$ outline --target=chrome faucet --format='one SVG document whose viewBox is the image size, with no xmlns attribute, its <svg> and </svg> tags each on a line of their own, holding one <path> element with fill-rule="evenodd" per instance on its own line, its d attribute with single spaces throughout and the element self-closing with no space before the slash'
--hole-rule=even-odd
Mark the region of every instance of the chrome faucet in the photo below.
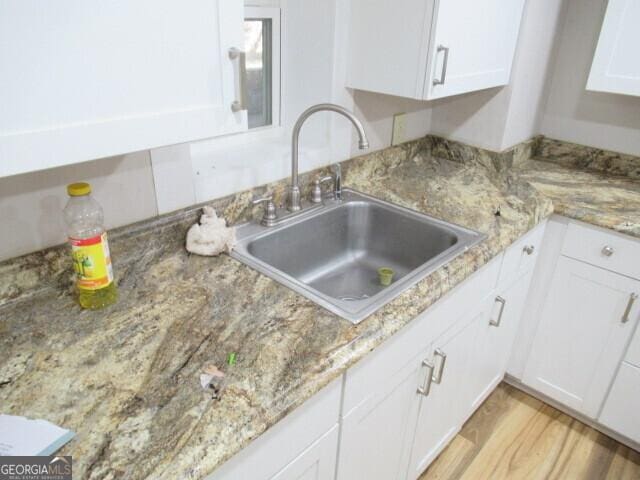
<svg viewBox="0 0 640 480">
<path fill-rule="evenodd" d="M 287 205 L 288 210 L 292 212 L 301 210 L 301 197 L 298 179 L 298 156 L 299 136 L 301 128 L 308 117 L 317 112 L 322 111 L 330 111 L 341 114 L 351 121 L 359 134 L 359 143 L 358 145 L 361 150 L 369 148 L 369 144 L 362 123 L 355 116 L 352 112 L 338 105 L 332 104 L 319 104 L 309 108 L 302 113 L 294 125 L 292 136 L 292 168 L 291 183 Z M 338 168 L 336 172 L 335 187 L 336 198 L 340 199 L 342 194 L 341 181 L 341 173 L 338 164 Z"/>
</svg>

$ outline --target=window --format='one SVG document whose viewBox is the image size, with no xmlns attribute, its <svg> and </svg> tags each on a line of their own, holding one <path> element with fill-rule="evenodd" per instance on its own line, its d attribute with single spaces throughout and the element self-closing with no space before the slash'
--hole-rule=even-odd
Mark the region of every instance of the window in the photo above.
<svg viewBox="0 0 640 480">
<path fill-rule="evenodd" d="M 279 125 L 280 94 L 280 13 L 278 8 L 247 7 L 244 25 L 244 35 L 246 59 L 246 92 L 248 115 L 248 127 L 252 129 Z"/>
<path fill-rule="evenodd" d="M 254 101 L 251 108 L 251 128 L 247 131 L 191 143 L 181 167 L 191 169 L 194 195 L 198 203 L 275 181 L 289 175 L 291 171 L 291 130 L 298 115 L 308 106 L 327 101 L 350 106 L 353 102 L 350 92 L 344 87 L 346 71 L 338 45 L 344 45 L 349 32 L 341 18 L 347 11 L 336 12 L 336 5 L 349 2 L 329 2 L 305 0 L 287 2 L 280 0 L 245 0 L 262 6 L 244 6 L 246 22 L 270 20 L 270 25 L 263 29 L 264 23 L 247 26 L 247 37 L 253 32 L 255 55 L 242 45 L 245 52 L 245 61 L 256 62 L 258 67 L 270 64 L 270 86 L 261 80 L 253 89 Z M 319 115 L 305 126 L 300 152 L 302 170 L 312 169 L 348 158 L 350 154 L 352 127 L 348 121 Z M 244 104 L 248 106 L 247 75 L 241 77 Z M 271 43 L 266 48 L 263 44 L 265 36 L 269 39 L 269 26 Z M 269 101 L 271 114 L 270 124 L 268 119 Z"/>
</svg>

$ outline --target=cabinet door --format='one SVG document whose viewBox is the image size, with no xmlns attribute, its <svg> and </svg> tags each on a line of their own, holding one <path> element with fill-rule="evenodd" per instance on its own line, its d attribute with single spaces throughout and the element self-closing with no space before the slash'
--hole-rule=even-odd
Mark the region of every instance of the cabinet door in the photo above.
<svg viewBox="0 0 640 480">
<path fill-rule="evenodd" d="M 469 402 L 469 374 L 468 361 L 474 345 L 478 313 L 474 312 L 433 344 L 433 354 L 432 361 L 435 368 L 434 377 L 428 396 L 423 396 L 421 400 L 409 467 L 408 479 L 417 479 L 459 430 L 466 416 L 466 407 Z"/>
<path fill-rule="evenodd" d="M 334 478 L 338 443 L 338 423 L 342 389 L 342 377 L 334 381 L 269 429 L 208 476 L 206 480 L 243 480 L 325 479 Z"/>
<path fill-rule="evenodd" d="M 350 0 L 350 30 L 347 87 L 405 97 L 422 99 L 427 64 L 426 60 L 429 44 L 429 33 L 435 0 Z"/>
<path fill-rule="evenodd" d="M 504 375 L 526 301 L 532 276 L 532 273 L 528 273 L 517 280 L 509 286 L 500 291 L 489 299 L 485 308 L 488 313 L 480 318 L 475 346 L 476 349 L 473 360 L 470 365 L 470 382 L 474 383 L 474 396 L 469 413 L 475 411 L 502 379 Z"/>
<path fill-rule="evenodd" d="M 640 443 L 640 411 L 638 407 L 640 404 L 640 368 L 630 365 L 626 363 L 622 363 L 614 383 L 605 403 L 602 413 L 599 418 L 599 422 L 617 432 L 636 442 Z"/>
<path fill-rule="evenodd" d="M 640 22 L 640 3 L 636 0 L 609 0 L 592 65 L 587 85 L 588 90 L 608 92 L 640 96 L 640 57 L 637 49 L 640 42 L 640 30 L 637 26 Z"/>
<path fill-rule="evenodd" d="M 0 63 L 3 69 L 0 88 L 0 177 L 224 134 L 246 129 L 246 111 L 232 112 L 240 70 L 239 59 L 230 59 L 229 48 L 243 48 L 243 3 L 236 0 L 193 0 L 187 5 L 169 0 L 103 1 L 98 0 L 42 2 L 38 0 L 7 0 L 0 2 Z"/>
<path fill-rule="evenodd" d="M 640 310 L 638 302 L 632 303 L 632 295 L 640 292 L 640 282 L 566 257 L 560 257 L 539 320 L 538 327 L 524 374 L 524 383 L 567 406 L 592 418 L 596 417 L 634 327 Z"/>
<path fill-rule="evenodd" d="M 422 364 L 423 355 L 417 357 L 395 374 L 387 378 L 381 378 L 380 383 L 387 386 L 367 398 L 350 412 L 342 421 L 341 451 L 345 453 L 340 456 L 338 471 L 338 480 L 348 480 L 360 478 L 371 480 L 390 480 L 404 478 L 408 459 L 410 440 L 416 420 L 419 401 L 418 387 L 422 384 L 427 370 Z"/>
<path fill-rule="evenodd" d="M 423 93 L 425 99 L 434 99 L 508 84 L 525 0 L 448 0 L 437 2 L 437 13 L 431 38 L 429 66 Z"/>
<path fill-rule="evenodd" d="M 335 476 L 338 435 L 338 427 L 337 425 L 328 432 L 270 479 L 273 480 L 332 480 Z"/>
</svg>

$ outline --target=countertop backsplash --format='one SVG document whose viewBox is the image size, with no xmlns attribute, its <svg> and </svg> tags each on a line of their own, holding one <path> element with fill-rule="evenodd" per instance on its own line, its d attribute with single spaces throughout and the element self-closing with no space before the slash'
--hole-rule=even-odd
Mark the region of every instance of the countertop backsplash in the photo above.
<svg viewBox="0 0 640 480">
<path fill-rule="evenodd" d="M 357 157 L 358 164 L 395 158 L 402 161 L 412 158 L 418 153 L 462 163 L 472 162 L 496 172 L 496 179 L 504 178 L 505 171 L 521 165 L 531 159 L 539 160 L 578 170 L 593 171 L 609 175 L 624 176 L 634 179 L 640 178 L 640 157 L 631 156 L 538 136 L 502 152 L 496 152 L 468 145 L 436 136 L 429 135 L 423 138 Z M 116 271 L 136 249 L 135 243 L 155 244 L 154 252 L 170 254 L 184 246 L 184 238 L 189 227 L 198 220 L 202 205 L 210 205 L 232 225 L 260 217 L 260 207 L 249 207 L 251 197 L 268 192 L 273 192 L 277 204 L 284 204 L 289 178 L 238 193 L 151 219 L 145 220 L 109 231 Z M 16 300 L 48 288 L 72 288 L 71 269 L 66 245 L 60 245 L 0 262 L 0 305 L 12 300 Z M 307 196 L 310 180 L 328 173 L 328 167 L 301 174 L 302 193 Z M 354 158 L 343 162 L 345 173 L 350 169 Z M 537 168 L 541 173 L 545 168 Z"/>
</svg>

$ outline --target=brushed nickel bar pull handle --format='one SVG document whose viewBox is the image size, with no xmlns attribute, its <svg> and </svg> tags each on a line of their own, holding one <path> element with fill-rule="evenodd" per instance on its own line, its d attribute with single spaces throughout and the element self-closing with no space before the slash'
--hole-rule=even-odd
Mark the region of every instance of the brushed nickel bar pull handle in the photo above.
<svg viewBox="0 0 640 480">
<path fill-rule="evenodd" d="M 433 375 L 433 383 L 440 384 L 441 382 L 445 365 L 447 356 L 441 349 L 436 349 L 433 355 L 440 357 L 439 367 L 437 373 Z"/>
<path fill-rule="evenodd" d="M 425 397 L 429 395 L 432 382 L 433 373 L 434 369 L 434 365 L 425 359 L 422 363 L 422 367 L 423 366 L 427 368 L 427 374 L 423 385 L 417 389 L 417 392 Z"/>
<path fill-rule="evenodd" d="M 625 310 L 621 319 L 622 323 L 626 323 L 628 322 L 630 313 L 634 303 L 637 298 L 638 300 L 638 294 L 636 293 L 631 293 Z"/>
<path fill-rule="evenodd" d="M 492 317 L 489 322 L 489 325 L 493 326 L 498 327 L 500 326 L 502 317 L 504 310 L 506 302 L 506 301 L 503 297 L 499 296 L 497 296 L 495 300 L 495 302 L 497 302 L 501 304 L 497 320 L 494 320 Z"/>
<path fill-rule="evenodd" d="M 246 53 L 235 47 L 229 48 L 229 59 L 233 61 L 237 61 L 238 68 L 237 75 L 238 75 L 236 84 L 238 92 L 237 99 L 231 103 L 231 108 L 232 112 L 236 113 L 247 109 L 246 102 Z"/>
<path fill-rule="evenodd" d="M 438 45 L 436 52 L 444 52 L 443 64 L 440 79 L 433 79 L 433 85 L 444 85 L 446 78 L 447 69 L 449 52 L 449 48 L 442 45 Z"/>
</svg>

